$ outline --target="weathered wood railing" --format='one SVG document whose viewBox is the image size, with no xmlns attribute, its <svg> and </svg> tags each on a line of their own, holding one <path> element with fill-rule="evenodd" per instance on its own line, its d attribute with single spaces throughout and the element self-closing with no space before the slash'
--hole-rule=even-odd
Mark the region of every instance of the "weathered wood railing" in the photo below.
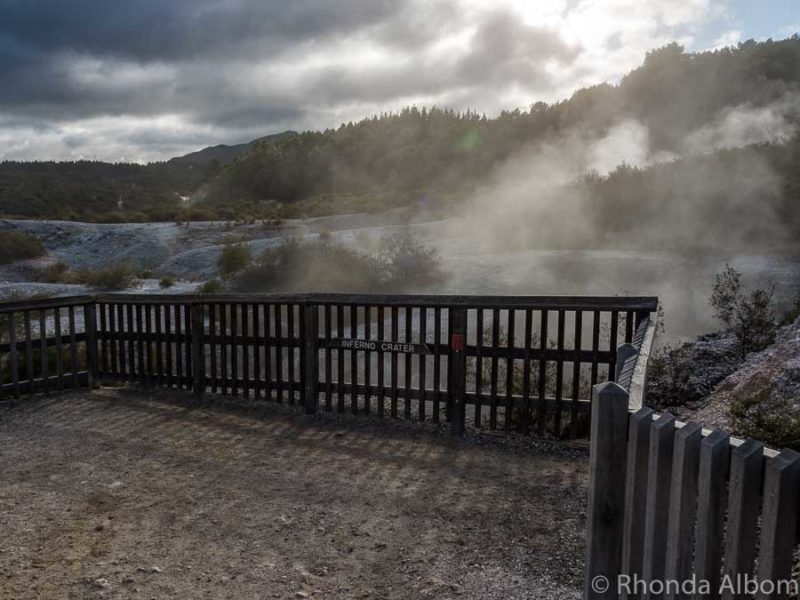
<svg viewBox="0 0 800 600">
<path fill-rule="evenodd" d="M 657 415 L 642 405 L 640 395 L 653 324 L 642 323 L 641 345 L 620 349 L 623 377 L 593 387 L 590 481 L 584 598 L 589 599 L 632 598 L 797 598 L 798 584 L 791 576 L 797 542 L 798 506 L 800 499 L 800 454 L 792 450 L 772 451 L 756 440 L 739 440 L 721 431 L 709 431 L 694 423 L 682 423 L 667 413 Z"/>
<path fill-rule="evenodd" d="M 63 383 L 63 363 L 42 364 L 44 373 L 30 371 L 29 348 L 36 344 L 57 345 L 74 338 L 80 360 L 70 385 L 86 385 L 90 380 L 126 381 L 191 390 L 196 394 L 221 393 L 302 405 L 309 412 L 321 410 L 362 413 L 432 422 L 448 421 L 457 433 L 467 424 L 501 430 L 516 429 L 541 435 L 586 437 L 593 384 L 617 377 L 617 343 L 634 343 L 656 307 L 656 298 L 411 296 L 304 294 L 255 296 L 106 295 L 0 305 L 0 315 L 6 316 L 8 341 L 0 349 L 4 378 L 2 393 L 16 395 L 49 387 L 52 373 Z M 61 336 L 47 323 L 61 321 L 54 316 L 80 308 L 82 319 L 69 321 L 70 338 Z M 32 314 L 43 322 L 44 337 L 19 325 Z"/>
</svg>

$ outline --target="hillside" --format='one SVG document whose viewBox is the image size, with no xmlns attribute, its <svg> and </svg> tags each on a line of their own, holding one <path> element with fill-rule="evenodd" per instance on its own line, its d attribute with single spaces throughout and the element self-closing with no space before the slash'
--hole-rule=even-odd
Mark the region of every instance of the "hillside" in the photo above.
<svg viewBox="0 0 800 600">
<path fill-rule="evenodd" d="M 534 103 L 529 110 L 506 111 L 492 119 L 473 111 L 460 113 L 444 108 L 408 108 L 324 131 L 280 134 L 237 146 L 218 146 L 160 163 L 143 166 L 96 163 L 0 163 L 0 216 L 73 219 L 89 221 L 276 218 L 390 208 L 422 200 L 452 213 L 452 204 L 481 191 L 503 197 L 508 163 L 526 164 L 529 152 L 552 153 L 554 163 L 565 157 L 571 169 L 546 192 L 516 176 L 528 198 L 550 199 L 577 190 L 592 197 L 579 208 L 600 230 L 578 241 L 588 243 L 645 219 L 660 218 L 660 211 L 675 212 L 675 202 L 699 205 L 707 214 L 736 214 L 755 205 L 772 221 L 788 225 L 789 239 L 799 230 L 796 204 L 800 155 L 795 135 L 800 94 L 800 39 L 796 36 L 782 41 L 746 42 L 737 47 L 691 54 L 675 43 L 647 54 L 642 66 L 626 75 L 618 85 L 604 84 L 577 91 L 571 98 L 554 104 Z M 770 227 L 758 219 L 743 235 L 749 240 L 771 239 Z M 755 183 L 746 187 L 730 173 L 731 169 Z M 739 167 L 756 164 L 761 169 L 751 177 Z M 597 156 L 579 158 L 588 146 Z M 716 174 L 713 180 L 704 180 L 704 169 Z M 610 160 L 621 155 L 626 165 Z M 739 195 L 747 191 L 747 203 Z"/>
</svg>

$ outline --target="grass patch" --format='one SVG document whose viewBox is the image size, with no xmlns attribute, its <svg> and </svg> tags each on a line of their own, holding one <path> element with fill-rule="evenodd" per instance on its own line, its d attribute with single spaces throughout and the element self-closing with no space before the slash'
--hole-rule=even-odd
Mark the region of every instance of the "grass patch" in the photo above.
<svg viewBox="0 0 800 600">
<path fill-rule="evenodd" d="M 41 256 L 45 253 L 45 248 L 41 241 L 37 238 L 19 231 L 2 231 L 0 234 L 0 264 L 9 264 L 17 261 L 34 258 Z"/>
</svg>

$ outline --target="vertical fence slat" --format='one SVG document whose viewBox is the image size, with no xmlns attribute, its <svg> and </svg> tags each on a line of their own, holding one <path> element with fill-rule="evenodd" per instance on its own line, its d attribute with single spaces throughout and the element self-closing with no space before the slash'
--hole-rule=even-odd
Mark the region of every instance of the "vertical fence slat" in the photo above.
<svg viewBox="0 0 800 600">
<path fill-rule="evenodd" d="M 191 304 L 190 313 L 190 319 L 192 366 L 193 395 L 197 400 L 202 399 L 205 391 L 205 379 L 203 349 L 204 345 L 203 336 L 204 314 L 204 308 L 201 303 Z"/>
<path fill-rule="evenodd" d="M 382 350 L 378 352 L 378 371 L 377 375 L 378 379 L 378 416 L 382 419 L 385 415 L 385 397 L 386 393 L 385 388 L 384 372 L 385 366 L 385 355 Z M 381 342 L 385 340 L 385 321 L 384 306 L 378 306 L 378 338 Z"/>
<path fill-rule="evenodd" d="M 296 402 L 296 396 L 294 387 L 295 379 L 296 344 L 295 321 L 294 316 L 295 306 L 293 303 L 286 304 L 287 314 L 287 379 L 289 394 L 289 403 L 293 406 Z"/>
<path fill-rule="evenodd" d="M 208 309 L 209 352 L 211 357 L 209 368 L 211 393 L 216 394 L 218 389 L 217 380 L 218 373 L 217 368 L 218 357 L 216 340 L 217 334 L 216 316 L 218 309 L 218 305 L 214 304 L 209 304 Z M 167 330 L 169 333 L 169 326 L 167 325 Z M 169 353 L 169 344 L 167 350 Z"/>
<path fill-rule="evenodd" d="M 427 354 L 419 354 L 419 384 L 418 384 L 420 396 L 419 403 L 419 421 L 425 421 L 426 417 L 426 404 L 427 400 L 426 387 L 426 378 Z M 427 308 L 421 307 L 419 313 L 419 343 L 425 345 L 427 342 Z"/>
<path fill-rule="evenodd" d="M 150 304 L 146 304 L 144 308 L 145 326 L 145 336 L 146 374 L 147 372 L 146 379 L 147 385 L 152 386 L 154 385 L 154 381 L 153 344 L 153 324 L 152 320 L 153 316 L 153 306 Z"/>
<path fill-rule="evenodd" d="M 649 464 L 650 436 L 652 430 L 653 412 L 649 407 L 643 407 L 629 417 L 627 448 L 624 531 L 622 550 L 622 573 L 632 576 L 636 575 L 641 577 L 643 573 L 644 554 L 645 521 L 647 494 L 647 484 Z M 623 597 L 639 600 L 638 592 Z"/>
<path fill-rule="evenodd" d="M 249 364 L 250 366 L 249 317 L 248 313 L 249 307 L 248 303 L 240 305 L 241 313 L 241 330 L 242 352 L 242 382 L 243 394 L 247 399 L 250 395 L 251 385 Z"/>
<path fill-rule="evenodd" d="M 371 403 L 372 395 L 370 390 L 372 381 L 371 377 L 372 365 L 372 354 L 368 349 L 364 354 L 364 390 L 364 410 L 365 414 L 371 414 Z M 366 304 L 363 309 L 364 313 L 364 339 L 371 340 L 372 334 L 371 328 L 372 316 L 372 307 Z"/>
<path fill-rule="evenodd" d="M 600 327 L 601 311 L 595 310 L 591 313 L 593 314 L 592 337 L 592 356 L 590 382 L 592 386 L 596 385 L 598 380 L 598 358 L 600 335 Z"/>
<path fill-rule="evenodd" d="M 500 311 L 497 309 L 492 309 L 492 333 L 491 340 L 492 352 L 490 378 L 490 429 L 494 431 L 497 427 L 497 418 L 498 408 L 497 404 L 498 390 L 499 366 L 498 350 L 500 339 Z"/>
<path fill-rule="evenodd" d="M 329 347 L 324 350 L 325 374 L 326 387 L 325 402 L 325 407 L 327 411 L 332 411 L 332 396 L 333 392 L 332 379 L 332 351 Z M 324 334 L 326 342 L 332 340 L 332 317 L 333 309 L 330 304 L 325 304 L 325 325 Z M 379 402 L 382 400 L 379 397 Z"/>
<path fill-rule="evenodd" d="M 628 420 L 628 395 L 623 388 L 613 383 L 604 383 L 593 390 L 589 476 L 589 496 L 586 553 L 585 600 L 596 600 L 617 598 L 616 577 L 620 572 L 623 534 L 623 523 L 625 483 L 626 443 Z M 595 577 L 605 577 L 610 584 L 605 593 L 592 585 Z"/>
<path fill-rule="evenodd" d="M 85 346 L 85 350 L 87 366 L 87 384 L 90 389 L 94 388 L 98 383 L 98 373 L 96 328 L 97 324 L 96 315 L 96 305 L 87 303 L 84 307 L 84 327 L 86 339 Z"/>
<path fill-rule="evenodd" d="M 390 356 L 391 372 L 391 401 L 390 412 L 392 420 L 397 418 L 398 398 L 398 358 L 397 353 L 392 352 Z M 397 341 L 399 328 L 398 323 L 399 312 L 397 306 L 391 307 L 391 341 Z"/>
<path fill-rule="evenodd" d="M 565 334 L 565 314 L 564 310 L 558 310 L 557 315 L 557 336 L 556 345 L 558 356 L 556 367 L 555 396 L 556 402 L 556 408 L 554 418 L 554 435 L 560 438 L 562 427 L 562 410 L 563 388 L 564 356 Z"/>
<path fill-rule="evenodd" d="M 507 311 L 507 333 L 506 356 L 505 408 L 505 414 L 504 427 L 506 431 L 512 430 L 513 410 L 513 399 L 515 379 L 514 362 L 513 356 L 515 341 L 515 312 L 512 308 Z"/>
<path fill-rule="evenodd" d="M 690 578 L 693 553 L 693 537 L 697 505 L 698 475 L 702 429 L 700 425 L 690 422 L 676 432 L 674 449 L 670 495 L 670 511 L 667 529 L 666 580 L 680 582 L 686 581 Z M 689 595 L 671 590 L 665 595 L 669 599 L 686 599 Z"/>
<path fill-rule="evenodd" d="M 238 349 L 241 341 L 239 325 L 239 318 L 238 314 L 239 308 L 239 304 L 231 303 L 230 308 L 230 346 L 229 350 L 230 354 L 231 376 L 231 396 L 238 397 L 241 380 L 239 370 L 239 355 Z"/>
<path fill-rule="evenodd" d="M 54 309 L 54 329 L 55 345 L 56 359 L 57 389 L 62 391 L 64 387 L 64 374 L 63 351 L 63 346 L 61 320 L 61 308 L 59 307 Z"/>
<path fill-rule="evenodd" d="M 542 309 L 541 313 L 539 334 L 540 336 L 540 342 L 539 347 L 541 354 L 539 362 L 538 387 L 537 433 L 541 437 L 545 435 L 546 407 L 547 375 L 547 362 L 545 358 L 545 353 L 547 349 L 548 339 L 548 327 L 549 317 L 547 309 Z"/>
<path fill-rule="evenodd" d="M 261 360 L 261 341 L 263 338 L 260 328 L 260 317 L 261 305 L 254 302 L 251 306 L 253 337 L 253 345 L 252 349 L 253 355 L 253 366 L 254 392 L 255 398 L 258 399 L 262 398 L 263 384 L 261 370 L 262 363 Z"/>
<path fill-rule="evenodd" d="M 533 327 L 532 322 L 533 318 L 531 309 L 526 309 L 524 313 L 524 347 L 523 370 L 522 395 L 523 401 L 519 423 L 519 431 L 527 434 L 530 430 L 531 412 L 532 408 L 531 395 L 531 352 Z"/>
<path fill-rule="evenodd" d="M 474 424 L 477 428 L 481 427 L 483 395 L 483 363 L 484 331 L 484 322 L 483 309 L 479 308 L 476 311 L 476 335 L 475 378 L 475 395 L 474 418 Z"/>
<path fill-rule="evenodd" d="M 34 379 L 34 359 L 32 339 L 31 314 L 31 311 L 28 310 L 23 313 L 25 341 L 26 365 L 27 380 L 32 392 Z"/>
<path fill-rule="evenodd" d="M 350 380 L 351 384 L 350 405 L 352 414 L 358 414 L 358 353 L 354 348 L 350 352 Z M 357 331 L 357 306 L 349 305 L 350 329 L 350 338 L 354 339 L 358 338 Z"/>
<path fill-rule="evenodd" d="M 49 388 L 49 360 L 47 344 L 46 313 L 46 309 L 42 309 L 39 313 L 39 328 L 40 362 L 40 373 L 42 381 L 42 389 L 46 392 Z"/>
<path fill-rule="evenodd" d="M 171 312 L 169 304 L 163 307 L 164 329 L 164 335 L 165 375 L 165 385 L 170 388 L 174 386 L 174 381 L 173 376 L 174 372 L 172 342 L 173 337 L 172 327 Z"/>
<path fill-rule="evenodd" d="M 345 358 L 344 351 L 340 346 L 337 352 L 337 411 L 341 413 L 345 411 Z M 339 338 L 344 338 L 344 307 L 341 305 L 337 305 L 337 334 Z"/>
<path fill-rule="evenodd" d="M 17 342 L 16 321 L 16 317 L 14 312 L 10 312 L 6 314 L 7 321 L 10 356 L 9 360 L 12 382 L 13 393 L 16 398 L 20 398 L 19 363 Z"/>
<path fill-rule="evenodd" d="M 78 387 L 78 374 L 79 370 L 78 363 L 78 349 L 76 335 L 76 328 L 75 307 L 71 305 L 68 310 L 69 335 L 70 361 L 71 381 L 70 385 L 74 388 Z"/>
<path fill-rule="evenodd" d="M 450 329 L 450 350 L 448 362 L 449 379 L 448 377 L 448 404 L 450 415 L 451 433 L 455 436 L 463 435 L 465 416 L 464 398 L 466 375 L 466 347 L 467 325 L 467 311 L 463 308 L 452 308 L 448 310 Z"/>
<path fill-rule="evenodd" d="M 752 440 L 746 440 L 743 444 L 731 451 L 728 510 L 724 573 L 734 581 L 738 574 L 752 574 L 755 562 L 758 522 L 761 496 L 761 486 L 764 465 L 763 444 Z M 723 600 L 732 600 L 745 597 L 745 594 L 735 594 L 733 590 L 727 589 L 722 594 Z"/>
<path fill-rule="evenodd" d="M 304 381 L 302 402 L 306 413 L 313 414 L 317 411 L 319 391 L 318 382 L 319 378 L 318 347 L 319 336 L 318 331 L 318 320 L 319 310 L 316 304 L 305 304 L 301 306 L 302 320 L 302 329 L 301 336 L 303 343 L 303 377 Z"/>
<path fill-rule="evenodd" d="M 666 560 L 666 542 L 669 511 L 669 496 L 671 481 L 675 426 L 675 417 L 666 412 L 651 424 L 647 487 L 645 511 L 645 525 L 643 579 L 648 582 L 664 580 Z M 661 596 L 648 596 L 654 599 Z"/>
<path fill-rule="evenodd" d="M 575 358 L 573 362 L 572 397 L 570 419 L 571 437 L 577 438 L 579 434 L 578 429 L 578 411 L 581 389 L 581 366 L 580 353 L 582 349 L 582 319 L 583 311 L 576 309 L 575 314 L 574 349 L 575 353 Z"/>
<path fill-rule="evenodd" d="M 404 418 L 408 420 L 411 419 L 411 406 L 412 400 L 410 396 L 410 392 L 412 385 L 412 358 L 410 353 L 405 353 L 404 368 L 405 389 L 404 400 Z M 405 341 L 410 344 L 412 340 L 413 311 L 411 306 L 406 306 L 404 317 L 404 325 Z"/>
<path fill-rule="evenodd" d="M 173 306 L 175 334 L 176 374 L 178 378 L 178 389 L 183 389 L 186 385 L 183 367 L 183 343 L 182 338 L 185 333 L 182 326 L 181 311 L 181 306 L 177 304 Z M 223 370 L 225 367 L 225 362 L 223 359 Z M 225 393 L 224 386 L 222 392 Z"/>
<path fill-rule="evenodd" d="M 143 314 L 143 306 L 139 304 L 135 305 L 136 321 L 136 342 L 137 362 L 136 379 L 141 382 L 145 379 L 146 372 L 145 359 L 145 345 L 143 337 L 144 333 L 144 324 L 145 318 Z M 132 335 L 133 333 L 129 327 L 128 335 Z M 187 327 L 187 333 L 190 331 Z"/>
<path fill-rule="evenodd" d="M 433 396 L 433 421 L 438 424 L 440 420 L 440 406 L 441 378 L 440 374 L 441 368 L 441 308 L 437 306 L 434 310 L 434 332 L 435 348 L 433 382 L 434 393 Z"/>
<path fill-rule="evenodd" d="M 719 598 L 721 557 L 726 501 L 726 488 L 730 451 L 730 435 L 720 431 L 714 431 L 703 439 L 701 443 L 697 528 L 696 533 L 695 572 L 699 580 L 711 582 L 711 592 L 708 596 L 709 600 Z"/>
<path fill-rule="evenodd" d="M 273 384 L 274 380 L 272 374 L 273 370 L 272 349 L 274 346 L 274 338 L 271 332 L 270 305 L 264 303 L 263 308 L 264 351 L 264 356 L 265 386 L 265 392 L 267 400 L 272 400 L 272 392 L 274 388 Z"/>
<path fill-rule="evenodd" d="M 796 538 L 798 502 L 800 498 L 800 454 L 790 449 L 784 449 L 779 455 L 767 460 L 765 466 L 764 491 L 758 571 L 758 580 L 762 582 L 770 581 L 776 583 L 789 581 L 792 575 L 793 553 Z M 786 591 L 777 589 L 772 593 L 761 593 L 756 595 L 757 600 L 767 600 L 788 598 Z"/>
</svg>

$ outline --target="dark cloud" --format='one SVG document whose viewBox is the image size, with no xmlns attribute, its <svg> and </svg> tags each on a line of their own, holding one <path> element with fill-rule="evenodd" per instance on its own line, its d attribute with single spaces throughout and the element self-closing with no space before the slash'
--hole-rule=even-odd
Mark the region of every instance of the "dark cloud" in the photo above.
<svg viewBox="0 0 800 600">
<path fill-rule="evenodd" d="M 150 158 L 185 142 L 187 151 L 194 145 L 241 141 L 281 129 L 334 126 L 340 121 L 415 102 L 487 109 L 503 106 L 508 93 L 530 93 L 530 101 L 561 88 L 553 73 L 584 73 L 578 60 L 581 49 L 564 41 L 556 25 L 529 24 L 509 3 L 483 0 L 227 0 L 38 0 L 0 1 L 0 141 L 13 141 L 22 150 L 0 149 L 0 157 L 52 151 L 54 157 L 74 156 L 93 146 L 92 140 L 114 139 L 113 151 Z M 98 141 L 93 153 L 113 152 Z"/>
</svg>

